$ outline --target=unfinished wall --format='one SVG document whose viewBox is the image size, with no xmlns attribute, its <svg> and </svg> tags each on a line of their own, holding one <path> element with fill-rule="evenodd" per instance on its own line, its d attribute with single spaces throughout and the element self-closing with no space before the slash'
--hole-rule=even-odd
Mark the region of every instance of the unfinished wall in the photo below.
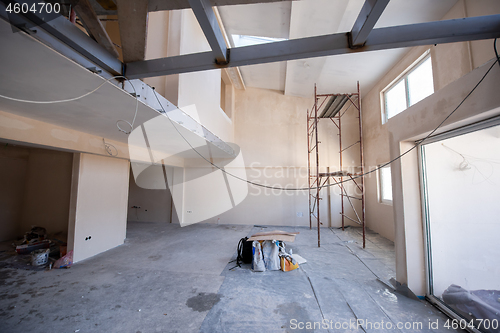
<svg viewBox="0 0 500 333">
<path fill-rule="evenodd" d="M 22 217 L 21 222 L 21 228 L 23 232 L 30 230 L 34 225 L 46 228 L 48 233 L 52 234 L 59 232 L 67 233 L 68 227 L 69 204 L 73 154 L 59 151 L 31 148 L 28 161 L 28 169 L 26 175 Z"/>
<path fill-rule="evenodd" d="M 22 212 L 24 193 L 24 187 L 28 166 L 29 150 L 26 148 L 11 146 L 4 144 L 0 148 L 0 222 L 0 241 L 10 240 L 22 235 L 20 224 Z"/>
<path fill-rule="evenodd" d="M 365 163 L 365 168 L 369 169 L 390 161 L 389 150 L 385 148 L 389 146 L 390 136 L 387 126 L 382 124 L 381 98 L 380 93 L 387 86 L 429 48 L 424 46 L 410 49 L 408 53 L 378 82 L 370 92 L 364 94 L 363 103 L 363 119 Z M 434 80 L 434 87 L 436 92 L 494 57 L 492 41 L 488 40 L 437 45 L 430 47 L 431 52 Z M 377 180 L 374 175 L 366 178 L 366 200 L 367 226 L 387 238 L 393 240 L 395 236 L 393 206 L 378 202 Z M 450 19 L 471 16 L 490 15 L 500 13 L 500 2 L 492 0 L 460 0 L 442 19 Z"/>
<path fill-rule="evenodd" d="M 232 119 L 234 124 L 235 142 L 241 149 L 245 168 L 233 167 L 226 168 L 229 172 L 238 174 L 244 171 L 249 181 L 272 186 L 294 188 L 301 187 L 308 188 L 306 111 L 313 106 L 313 98 L 307 98 L 284 96 L 282 92 L 251 88 L 236 91 L 235 111 Z M 209 222 L 237 224 L 289 225 L 305 226 L 309 225 L 308 206 L 308 191 L 280 191 L 249 185 L 247 197 L 238 205 L 224 213 L 207 220 Z M 328 166 L 332 172 L 338 170 L 338 144 L 337 129 L 329 119 L 323 119 L 319 124 L 322 171 Z M 340 226 L 340 201 L 337 186 L 322 190 L 321 217 L 324 226 Z M 359 154 L 350 156 L 347 152 L 345 156 L 347 165 L 359 163 Z M 240 180 L 227 176 L 228 184 L 241 184 Z M 221 197 L 221 203 L 231 208 L 231 203 L 227 197 Z M 346 117 L 346 130 L 352 126 L 350 117 Z M 185 194 L 187 210 L 189 205 L 188 189 Z M 226 181 L 221 176 L 213 176 L 222 178 L 213 180 L 220 183 Z M 346 134 L 346 142 L 354 139 Z"/>
<path fill-rule="evenodd" d="M 221 70 L 215 68 L 214 70 L 191 73 L 187 73 L 179 75 L 178 107 L 184 111 L 224 141 L 232 142 L 233 138 L 232 123 L 230 119 L 220 107 L 221 90 Z M 187 54 L 199 52 L 209 51 L 210 47 L 192 11 L 190 10 L 183 10 L 181 19 L 180 54 Z"/>
<path fill-rule="evenodd" d="M 0 150 L 0 170 L 1 184 L 0 188 L 2 221 L 1 226 L 0 239 L 8 240 L 20 237 L 34 225 L 46 228 L 48 233 L 67 232 L 68 224 L 69 195 L 70 191 L 72 164 L 72 154 L 58 151 L 32 148 L 4 144 Z"/>
<path fill-rule="evenodd" d="M 172 200 L 170 191 L 165 183 L 164 177 L 156 177 L 156 174 L 152 176 L 148 184 L 147 189 L 137 185 L 132 173 L 130 169 L 128 206 L 127 221 L 140 222 L 150 222 L 171 223 L 171 218 Z M 139 177 L 143 178 L 148 177 L 149 173 L 144 171 Z M 144 185 L 147 180 L 141 179 L 141 185 Z M 161 184 L 151 184 L 151 182 L 161 182 Z M 162 168 L 161 164 L 160 166 L 150 166 L 150 168 L 158 167 Z M 133 208 L 134 206 L 140 208 Z"/>
<path fill-rule="evenodd" d="M 423 137 L 438 126 L 441 121 L 454 110 L 481 79 L 490 67 L 492 71 L 487 75 L 479 87 L 470 96 L 438 132 L 449 130 L 496 115 L 500 113 L 500 97 L 498 93 L 498 80 L 500 80 L 500 67 L 491 61 L 449 85 L 389 120 L 387 124 L 391 134 L 390 147 L 390 158 L 395 158 L 415 145 L 415 140 Z M 423 222 L 421 214 L 420 183 L 416 150 L 412 151 L 393 164 L 392 173 L 395 225 L 396 267 L 398 281 L 407 283 L 412 290 L 420 296 L 426 293 L 423 233 Z"/>
<path fill-rule="evenodd" d="M 5 142 L 22 144 L 23 146 L 40 147 L 52 147 L 59 150 L 66 151 L 75 151 L 108 156 L 103 142 L 103 138 L 98 136 L 86 133 L 25 117 L 20 116 L 6 112 L 0 110 L 0 141 Z M 111 143 L 117 150 L 117 156 L 121 158 L 129 158 L 129 153 L 127 143 L 118 142 L 113 140 L 106 139 L 106 142 Z"/>
<path fill-rule="evenodd" d="M 130 163 L 125 160 L 82 153 L 74 153 L 70 211 L 70 220 L 68 240 L 68 249 L 74 249 L 74 262 L 88 258 L 117 246 L 123 244 L 126 234 L 128 191 Z"/>
<path fill-rule="evenodd" d="M 169 11 L 159 11 L 157 12 L 150 12 L 148 15 L 148 29 L 146 43 L 146 48 L 145 59 L 147 60 L 165 57 L 168 56 L 169 21 L 170 13 Z M 160 76 L 158 77 L 146 78 L 142 81 L 155 88 L 158 93 L 165 97 L 167 80 L 166 76 Z"/>
</svg>

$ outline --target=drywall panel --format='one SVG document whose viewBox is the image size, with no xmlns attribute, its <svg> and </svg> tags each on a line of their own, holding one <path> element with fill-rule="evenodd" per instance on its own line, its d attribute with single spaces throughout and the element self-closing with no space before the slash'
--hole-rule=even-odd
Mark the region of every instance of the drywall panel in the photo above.
<svg viewBox="0 0 500 333">
<path fill-rule="evenodd" d="M 87 154 L 78 154 L 73 170 L 79 170 L 78 177 L 73 177 L 72 192 L 74 189 L 72 200 L 73 207 L 70 211 L 74 216 L 74 243 L 73 248 L 75 262 L 82 260 L 117 246 L 123 244 L 126 234 L 127 210 L 130 162 L 124 160 Z"/>
<path fill-rule="evenodd" d="M 0 147 L 0 222 L 0 241 L 11 240 L 23 234 L 20 226 L 21 222 L 22 210 L 24 194 L 26 175 L 28 168 L 29 149 L 5 144 Z"/>
<path fill-rule="evenodd" d="M 68 225 L 69 208 L 73 154 L 65 152 L 51 150 L 31 148 L 29 150 L 28 169 L 26 175 L 21 226 L 22 232 L 29 231 L 32 226 L 40 226 L 46 228 L 47 232 L 52 234 L 59 232 L 67 233 Z"/>
</svg>

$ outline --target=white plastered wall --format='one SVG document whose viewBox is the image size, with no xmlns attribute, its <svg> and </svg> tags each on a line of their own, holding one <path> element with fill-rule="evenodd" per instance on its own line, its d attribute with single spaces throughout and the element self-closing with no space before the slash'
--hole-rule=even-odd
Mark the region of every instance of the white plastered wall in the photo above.
<svg viewBox="0 0 500 333">
<path fill-rule="evenodd" d="M 68 249 L 74 250 L 74 262 L 77 262 L 120 245 L 123 244 L 126 234 L 128 191 L 130 162 L 125 160 L 82 153 L 75 153 L 73 163 L 73 173 L 70 206 Z"/>
<path fill-rule="evenodd" d="M 244 157 L 244 171 L 249 181 L 270 186 L 289 188 L 307 188 L 307 110 L 313 106 L 313 98 L 286 96 L 280 91 L 252 88 L 236 91 L 235 108 L 232 119 L 234 124 L 234 139 L 241 149 Z M 309 226 L 308 207 L 308 191 L 284 191 L 248 185 L 248 195 L 240 204 L 225 212 L 206 220 L 215 223 L 274 225 Z M 321 170 L 337 171 L 339 162 L 337 129 L 330 119 L 321 119 L 319 125 Z M 324 227 L 340 227 L 340 202 L 338 186 L 321 190 L 320 217 Z M 357 121 L 355 112 L 344 117 L 345 147 L 357 140 Z M 359 165 L 359 150 L 355 149 L 344 154 L 346 166 Z M 241 172 L 240 168 L 229 168 L 228 172 L 235 173 Z M 241 183 L 240 181 L 228 176 L 228 182 Z"/>
<path fill-rule="evenodd" d="M 157 177 L 158 173 L 163 175 L 164 171 L 161 165 L 153 165 L 140 174 L 139 184 L 146 185 L 144 188 L 137 184 L 132 174 L 133 168 L 130 171 L 128 207 L 127 221 L 142 222 L 150 222 L 171 223 L 172 198 L 166 182 L 165 177 Z M 153 169 L 159 169 L 158 172 L 148 172 Z"/>
<path fill-rule="evenodd" d="M 387 162 L 414 145 L 405 141 L 409 138 L 418 136 L 433 129 L 460 101 L 479 79 L 478 74 L 463 76 L 494 57 L 492 40 L 437 45 L 430 47 L 434 76 L 434 88 L 436 93 L 393 118 L 386 124 L 382 124 L 381 91 L 385 88 L 426 51 L 429 47 L 414 47 L 363 97 L 363 120 L 365 159 L 365 168 L 370 169 Z M 396 242 L 396 264 L 398 281 L 408 284 L 413 291 L 421 296 L 425 294 L 425 272 L 420 197 L 418 182 L 418 167 L 416 155 L 409 154 L 397 162 L 392 164 L 393 198 L 393 207 L 378 202 L 377 183 L 376 177 L 367 177 L 366 188 L 366 205 L 367 227 Z M 492 0 L 465 1 L 461 0 L 442 18 L 447 19 L 500 13 L 500 3 Z M 488 111 L 495 107 L 496 93 L 485 94 L 477 102 L 479 106 L 468 110 L 463 106 L 462 120 Z"/>
<path fill-rule="evenodd" d="M 418 164 L 416 148 L 402 158 L 394 163 L 392 175 L 394 204 L 396 260 L 397 279 L 402 283 L 406 282 L 411 289 L 420 296 L 426 293 L 425 276 L 423 222 L 421 214 L 420 187 L 419 182 Z M 388 125 L 391 134 L 390 157 L 395 158 L 414 146 L 415 139 L 421 138 L 438 126 L 441 121 L 453 110 L 472 89 L 490 67 L 492 62 L 488 63 L 459 79 L 400 114 L 389 120 Z M 496 64 L 481 84 L 452 117 L 447 122 L 440 131 L 448 130 L 490 117 L 499 113 L 500 99 L 497 89 L 497 84 L 500 77 L 500 67 Z"/>
<path fill-rule="evenodd" d="M 428 47 L 424 46 L 412 48 L 363 98 L 363 120 L 365 164 L 365 169 L 372 169 L 390 160 L 389 146 L 390 136 L 387 126 L 382 123 L 381 96 L 380 92 L 384 89 L 428 49 L 431 53 L 434 78 L 434 87 L 435 91 L 439 90 L 473 70 L 494 57 L 491 40 L 445 44 Z M 378 202 L 377 179 L 373 173 L 366 178 L 366 202 L 367 226 L 388 239 L 394 240 L 395 235 L 393 206 Z M 447 19 L 494 14 L 500 12 L 500 2 L 492 0 L 460 0 L 442 19 Z"/>
</svg>

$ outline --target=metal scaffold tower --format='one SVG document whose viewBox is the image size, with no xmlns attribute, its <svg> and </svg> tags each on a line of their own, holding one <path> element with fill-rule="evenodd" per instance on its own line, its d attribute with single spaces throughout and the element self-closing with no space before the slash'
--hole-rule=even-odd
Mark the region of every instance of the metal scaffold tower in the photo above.
<svg viewBox="0 0 500 333">
<path fill-rule="evenodd" d="M 359 86 L 359 81 L 357 87 L 357 92 L 345 94 L 318 94 L 315 86 L 314 106 L 307 113 L 308 155 L 309 213 L 310 229 L 315 221 L 318 231 L 318 247 L 320 247 L 320 229 L 321 224 L 319 204 L 321 199 L 319 191 L 332 179 L 332 184 L 338 186 L 340 190 L 342 231 L 345 227 L 345 218 L 362 226 L 363 242 L 363 249 L 365 245 L 365 204 L 364 181 L 364 169 L 361 102 Z M 320 172 L 320 155 L 318 131 L 319 119 L 330 119 L 338 129 L 339 151 L 339 170 L 334 172 Z M 356 112 L 359 125 L 359 140 L 344 148 L 342 144 L 342 117 L 351 109 Z M 349 172 L 344 170 L 343 153 L 347 150 L 358 146 L 360 162 L 357 172 Z M 360 191 L 357 195 L 348 193 L 347 182 L 351 182 Z M 361 213 L 356 210 L 352 200 L 361 200 Z M 347 216 L 345 208 L 348 202 L 355 216 Z"/>
</svg>

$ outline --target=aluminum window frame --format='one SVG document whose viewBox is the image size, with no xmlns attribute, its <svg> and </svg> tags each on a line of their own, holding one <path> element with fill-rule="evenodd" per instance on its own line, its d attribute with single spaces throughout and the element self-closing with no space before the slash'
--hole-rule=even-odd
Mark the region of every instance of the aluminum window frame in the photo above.
<svg viewBox="0 0 500 333">
<path fill-rule="evenodd" d="M 386 124 L 389 119 L 406 110 L 411 106 L 410 103 L 409 91 L 408 80 L 408 76 L 414 71 L 420 67 L 426 60 L 430 59 L 432 60 L 430 49 L 428 49 L 419 57 L 407 68 L 399 75 L 387 86 L 380 92 L 381 100 L 382 120 L 382 124 Z M 404 81 L 405 91 L 406 108 L 391 117 L 388 117 L 387 110 L 387 99 L 386 97 L 388 92 L 402 81 Z M 432 68 L 432 76 L 434 76 L 434 72 Z M 433 88 L 434 93 L 435 91 L 433 86 Z"/>
<path fill-rule="evenodd" d="M 417 141 L 415 144 L 417 145 L 420 186 L 420 192 L 422 216 L 422 220 L 424 235 L 425 272 L 427 294 L 426 292 L 425 299 L 435 306 L 450 318 L 459 321 L 464 319 L 461 315 L 456 312 L 439 298 L 434 295 L 433 284 L 432 249 L 430 216 L 428 202 L 426 167 L 425 146 L 429 144 L 466 134 L 478 131 L 500 125 L 500 114 L 487 119 L 482 120 L 435 135 L 429 138 L 423 143 Z M 465 331 L 472 333 L 481 333 L 483 332 L 475 328 L 466 327 Z"/>
<path fill-rule="evenodd" d="M 383 198 L 383 181 L 382 172 L 381 174 L 382 169 L 388 168 L 390 170 L 391 180 L 391 191 L 392 189 L 392 169 L 390 164 L 383 166 L 378 166 L 377 175 L 377 184 L 378 190 L 377 188 L 378 196 L 378 202 L 382 204 L 389 205 L 393 206 L 393 200 L 388 200 Z"/>
</svg>

